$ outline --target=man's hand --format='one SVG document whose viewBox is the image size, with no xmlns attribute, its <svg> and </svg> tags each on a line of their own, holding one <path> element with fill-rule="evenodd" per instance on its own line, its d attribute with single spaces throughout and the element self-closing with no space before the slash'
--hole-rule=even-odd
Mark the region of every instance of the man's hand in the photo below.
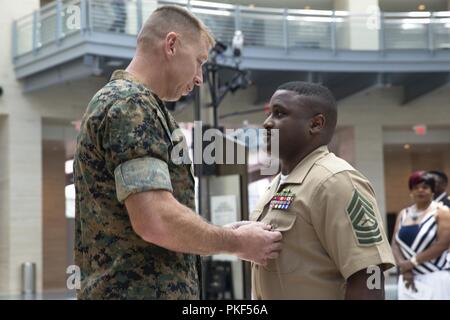
<svg viewBox="0 0 450 320">
<path fill-rule="evenodd" d="M 241 244 L 240 249 L 237 253 L 237 256 L 243 260 L 251 261 L 257 264 L 263 265 L 267 265 L 267 259 L 275 259 L 277 258 L 282 247 L 281 241 L 282 237 L 281 233 L 277 231 L 270 231 L 272 226 L 259 222 L 241 224 L 235 231 Z"/>
</svg>

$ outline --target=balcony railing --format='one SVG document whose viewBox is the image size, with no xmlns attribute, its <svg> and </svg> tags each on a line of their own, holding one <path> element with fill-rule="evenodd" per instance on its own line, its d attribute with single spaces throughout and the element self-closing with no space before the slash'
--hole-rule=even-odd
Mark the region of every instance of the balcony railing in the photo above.
<svg viewBox="0 0 450 320">
<path fill-rule="evenodd" d="M 230 43 L 235 30 L 243 30 L 245 46 L 290 49 L 306 48 L 335 51 L 342 50 L 377 50 L 381 52 L 395 50 L 413 49 L 433 52 L 437 50 L 450 49 L 450 12 L 424 12 L 353 14 L 344 11 L 304 10 L 264 8 L 254 8 L 211 2 L 175 0 L 171 1 L 158 1 L 157 5 L 176 4 L 186 7 L 198 16 L 212 31 L 218 40 L 225 43 Z M 135 36 L 145 20 L 155 7 L 155 1 L 145 0 L 58 0 L 26 16 L 15 21 L 13 27 L 13 57 L 18 58 L 24 55 L 37 52 L 48 45 L 59 45 L 72 35 L 83 34 L 94 32 Z M 367 47 L 354 46 L 358 42 L 364 42 Z"/>
</svg>

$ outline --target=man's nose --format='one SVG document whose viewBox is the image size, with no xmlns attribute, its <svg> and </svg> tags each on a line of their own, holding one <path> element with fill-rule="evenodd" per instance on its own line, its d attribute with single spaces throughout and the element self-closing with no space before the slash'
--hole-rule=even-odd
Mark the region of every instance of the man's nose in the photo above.
<svg viewBox="0 0 450 320">
<path fill-rule="evenodd" d="M 272 129 L 274 125 L 272 120 L 270 115 L 269 117 L 267 117 L 263 123 L 263 127 L 268 130 L 268 129 Z"/>
</svg>

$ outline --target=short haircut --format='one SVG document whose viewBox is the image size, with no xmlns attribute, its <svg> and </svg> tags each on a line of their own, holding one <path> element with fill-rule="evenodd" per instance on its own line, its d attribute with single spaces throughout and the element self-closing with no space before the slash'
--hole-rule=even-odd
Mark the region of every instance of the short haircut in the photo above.
<svg viewBox="0 0 450 320">
<path fill-rule="evenodd" d="M 203 35 L 205 36 L 208 43 L 212 48 L 215 44 L 215 40 L 210 30 L 196 17 L 190 12 L 180 6 L 170 5 L 157 8 L 146 21 L 139 33 L 137 39 L 138 46 L 146 48 L 151 47 L 156 42 L 164 39 L 169 32 L 175 32 L 181 34 L 195 37 Z"/>
<path fill-rule="evenodd" d="M 448 184 L 448 177 L 445 173 L 441 171 L 433 170 L 434 171 L 429 171 L 429 173 L 437 176 L 442 179 L 445 183 L 446 184 Z"/>
<path fill-rule="evenodd" d="M 433 177 L 428 173 L 424 171 L 416 171 L 411 174 L 408 182 L 409 190 L 411 190 L 417 185 L 421 183 L 423 183 L 428 186 L 429 186 L 433 193 L 435 192 L 435 181 Z"/>
<path fill-rule="evenodd" d="M 296 92 L 298 95 L 311 98 L 311 102 L 309 105 L 315 112 L 324 114 L 327 123 L 325 124 L 327 131 L 325 138 L 328 140 L 327 143 L 331 140 L 333 134 L 337 123 L 337 103 L 335 98 L 329 89 L 321 84 L 299 81 L 294 81 L 285 83 L 279 86 L 276 90 L 286 90 Z"/>
</svg>

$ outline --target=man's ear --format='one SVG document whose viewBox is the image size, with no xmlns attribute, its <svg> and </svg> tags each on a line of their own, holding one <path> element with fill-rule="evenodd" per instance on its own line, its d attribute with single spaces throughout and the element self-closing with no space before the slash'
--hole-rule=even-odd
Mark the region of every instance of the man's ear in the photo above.
<svg viewBox="0 0 450 320">
<path fill-rule="evenodd" d="M 165 52 L 168 56 L 174 56 L 176 52 L 176 43 L 178 40 L 178 35 L 174 32 L 169 32 L 166 36 L 165 40 L 165 44 L 164 48 Z"/>
<path fill-rule="evenodd" d="M 323 114 L 316 114 L 310 121 L 310 133 L 314 135 L 319 133 L 323 130 L 325 126 L 326 120 Z"/>
</svg>

